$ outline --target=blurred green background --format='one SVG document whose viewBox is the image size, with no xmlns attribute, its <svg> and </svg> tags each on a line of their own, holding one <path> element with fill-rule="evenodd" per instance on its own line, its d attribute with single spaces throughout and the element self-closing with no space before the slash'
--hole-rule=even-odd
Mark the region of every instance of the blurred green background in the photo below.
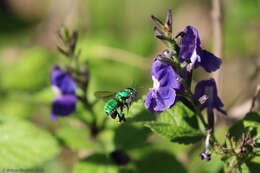
<svg viewBox="0 0 260 173">
<path fill-rule="evenodd" d="M 49 118 L 50 106 L 53 96 L 50 85 L 49 76 L 52 66 L 57 63 L 62 63 L 66 60 L 55 48 L 61 43 L 57 36 L 57 30 L 63 26 L 67 26 L 70 30 L 77 29 L 79 33 L 79 44 L 76 46 L 82 50 L 80 62 L 88 61 L 91 78 L 88 92 L 90 100 L 94 100 L 94 92 L 98 90 L 109 90 L 116 91 L 131 86 L 134 81 L 138 87 L 144 87 L 140 95 L 145 94 L 152 85 L 150 73 L 150 67 L 154 56 L 165 49 L 164 45 L 154 38 L 152 29 L 153 25 L 149 14 L 153 14 L 164 20 L 168 8 L 173 9 L 173 21 L 175 33 L 184 29 L 185 25 L 194 25 L 198 30 L 204 47 L 212 51 L 213 44 L 212 35 L 211 0 L 149 0 L 144 1 L 132 0 L 0 0 L 0 6 L 0 116 L 5 117 L 10 117 L 28 120 L 35 125 L 53 133 L 67 120 L 51 122 Z M 254 93 L 256 85 L 259 80 L 258 71 L 260 63 L 260 49 L 259 45 L 260 35 L 260 0 L 225 0 L 222 5 L 223 23 L 223 65 L 221 71 L 221 97 L 230 116 L 224 121 L 218 121 L 217 136 L 222 139 L 224 131 L 233 120 L 240 118 L 250 107 L 250 99 Z M 187 172 L 195 173 L 206 172 L 218 172 L 223 164 L 215 157 L 212 162 L 208 163 L 203 162 L 198 158 L 199 150 L 192 152 L 194 147 L 171 143 L 157 136 L 152 136 L 150 140 L 157 144 L 158 153 L 154 153 L 144 156 L 144 163 L 138 163 L 144 165 L 153 163 L 148 159 L 155 158 L 160 151 L 164 151 L 162 158 L 177 165 L 181 162 L 186 168 Z M 66 148 L 57 153 L 55 158 L 42 164 L 46 172 L 69 173 L 82 152 L 75 152 Z M 194 79 L 199 80 L 208 76 L 202 70 L 198 70 Z M 180 170 L 184 169 L 180 166 Z"/>
</svg>

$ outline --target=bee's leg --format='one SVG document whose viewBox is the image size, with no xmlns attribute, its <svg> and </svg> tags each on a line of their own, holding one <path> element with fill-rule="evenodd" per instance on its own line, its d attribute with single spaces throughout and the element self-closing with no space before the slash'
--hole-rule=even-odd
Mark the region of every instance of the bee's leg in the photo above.
<svg viewBox="0 0 260 173">
<path fill-rule="evenodd" d="M 123 106 L 121 106 L 120 109 L 119 118 L 119 122 L 123 121 L 121 120 L 126 121 L 123 111 Z"/>
<path fill-rule="evenodd" d="M 112 119 L 115 119 L 117 117 L 118 113 L 118 111 L 116 110 L 110 115 Z"/>
<path fill-rule="evenodd" d="M 127 112 L 129 112 L 129 107 L 127 103 L 125 103 L 126 109 L 127 107 Z"/>
</svg>

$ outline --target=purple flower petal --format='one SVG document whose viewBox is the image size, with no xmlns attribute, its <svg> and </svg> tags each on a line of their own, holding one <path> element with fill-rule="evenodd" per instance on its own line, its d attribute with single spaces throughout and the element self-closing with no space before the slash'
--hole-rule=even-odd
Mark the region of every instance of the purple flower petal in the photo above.
<svg viewBox="0 0 260 173">
<path fill-rule="evenodd" d="M 51 81 L 52 85 L 56 86 L 61 92 L 63 94 L 73 94 L 74 96 L 76 88 L 75 84 L 73 80 L 68 73 L 63 72 L 58 66 L 56 66 L 52 69 L 51 76 Z"/>
<path fill-rule="evenodd" d="M 157 90 L 151 90 L 149 91 L 145 100 L 145 107 L 151 112 L 155 112 L 160 113 L 165 110 L 170 108 L 175 102 L 176 94 L 175 90 L 172 88 L 166 87 L 162 87 L 164 88 L 160 88 Z"/>
<path fill-rule="evenodd" d="M 197 101 L 198 100 L 205 95 L 208 99 L 201 105 L 201 109 L 207 108 L 210 112 L 213 111 L 213 108 L 217 108 L 216 109 L 224 114 L 226 114 L 226 112 L 220 108 L 224 106 L 222 102 L 218 96 L 217 91 L 215 80 L 212 78 L 208 80 L 206 80 L 200 81 L 197 85 L 196 84 L 194 97 Z"/>
<path fill-rule="evenodd" d="M 215 70 L 219 69 L 222 62 L 220 58 L 217 57 L 213 54 L 205 50 L 202 50 L 201 53 L 201 61 L 200 65 L 205 69 L 205 71 L 210 72 L 217 71 Z"/>
<path fill-rule="evenodd" d="M 156 100 L 154 96 L 153 98 L 153 92 L 154 91 L 150 90 L 147 95 L 145 100 L 145 104 L 144 102 L 146 108 L 151 112 L 155 112 L 154 107 L 155 109 L 156 104 Z"/>
<path fill-rule="evenodd" d="M 56 66 L 52 69 L 51 76 L 51 82 L 53 86 L 59 90 L 59 93 L 54 100 L 52 104 L 52 108 L 51 115 L 50 115 L 52 120 L 56 120 L 57 116 L 66 116 L 74 112 L 76 108 L 76 104 L 77 100 L 75 93 L 76 95 L 76 86 L 73 80 L 68 73 L 67 73 L 63 71 L 57 66 Z"/>
<path fill-rule="evenodd" d="M 155 91 L 156 105 L 154 109 L 157 112 L 161 112 L 165 110 L 170 108 L 175 102 L 176 94 L 175 90 L 172 88 L 166 87 L 162 87 L 164 88 L 160 88 L 156 93 Z"/>
<path fill-rule="evenodd" d="M 58 97 L 54 100 L 52 104 L 51 119 L 56 119 L 53 117 L 56 117 L 58 115 L 62 116 L 66 116 L 74 112 L 76 108 L 76 102 L 77 100 L 75 96 L 71 95 L 66 95 L 68 96 L 62 96 Z"/>
<path fill-rule="evenodd" d="M 190 71 L 193 69 L 199 67 L 197 66 L 202 66 L 207 72 L 211 72 L 215 71 L 220 68 L 221 62 L 221 60 L 211 53 L 201 48 L 201 44 L 197 29 L 191 26 L 187 26 L 184 31 L 185 33 L 183 37 L 182 38 L 180 48 L 180 61 L 181 63 L 185 61 L 189 63 L 187 66 L 187 70 Z"/>
<path fill-rule="evenodd" d="M 152 76 L 159 81 L 160 85 L 160 87 L 169 87 L 173 88 L 178 89 L 181 87 L 181 84 L 177 81 L 178 75 L 169 64 L 165 63 L 164 63 L 160 61 L 155 58 L 153 63 L 152 66 Z"/>
<path fill-rule="evenodd" d="M 201 45 L 200 39 L 198 33 L 198 32 L 195 28 L 191 26 L 187 26 L 185 29 L 185 35 L 182 37 L 180 49 L 180 62 L 189 61 L 194 53 L 194 51 L 197 55 L 199 54 L 195 52 L 199 51 L 196 49 L 200 49 L 200 43 Z"/>
</svg>

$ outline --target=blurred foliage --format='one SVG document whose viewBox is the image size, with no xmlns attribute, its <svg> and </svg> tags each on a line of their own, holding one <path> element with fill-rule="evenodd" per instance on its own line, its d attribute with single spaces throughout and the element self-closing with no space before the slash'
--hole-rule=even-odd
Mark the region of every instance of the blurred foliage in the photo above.
<svg viewBox="0 0 260 173">
<path fill-rule="evenodd" d="M 199 142 L 195 146 L 173 143 L 169 140 L 183 143 L 183 138 L 187 139 L 187 143 L 193 143 L 203 137 L 194 118 L 194 114 L 182 105 L 158 115 L 150 114 L 144 107 L 142 98 L 131 105 L 130 113 L 126 113 L 127 123 L 120 125 L 110 119 L 106 120 L 107 129 L 99 133 L 94 140 L 89 127 L 84 126 L 78 122 L 77 116 L 87 121 L 92 121 L 92 114 L 79 103 L 76 112 L 66 120 L 60 119 L 56 122 L 49 122 L 50 105 L 54 96 L 51 89 L 49 79 L 51 67 L 56 63 L 66 63 L 66 58 L 57 53 L 55 45 L 59 44 L 55 34 L 61 22 L 79 30 L 79 42 L 77 47 L 81 49 L 80 64 L 88 61 L 91 78 L 88 90 L 90 101 L 95 101 L 94 92 L 100 90 L 118 91 L 135 83 L 138 90 L 140 96 L 144 95 L 151 86 L 150 69 L 152 58 L 161 47 L 153 37 L 152 26 L 149 15 L 153 13 L 163 18 L 167 8 L 172 8 L 175 16 L 184 20 L 186 16 L 179 16 L 190 12 L 186 4 L 197 5 L 207 11 L 210 7 L 210 2 L 206 0 L 191 1 L 169 0 L 163 1 L 151 0 L 147 1 L 129 0 L 125 1 L 113 0 L 108 1 L 102 0 L 79 0 L 74 2 L 79 4 L 74 18 L 70 16 L 66 6 L 67 2 L 55 0 L 48 8 L 48 15 L 44 14 L 39 18 L 32 19 L 21 14 L 23 10 L 29 10 L 27 14 L 32 14 L 38 7 L 28 4 L 24 5 L 14 0 L 1 0 L 0 5 L 0 83 L 0 136 L 0 168 L 20 168 L 43 167 L 46 172 L 72 172 L 76 173 L 87 172 L 116 172 L 125 173 L 138 172 L 142 173 L 165 172 L 172 170 L 176 172 L 208 173 L 215 173 L 223 171 L 223 163 L 218 156 L 212 155 L 212 162 L 202 162 L 198 156 L 203 149 Z M 223 2 L 223 15 L 224 49 L 225 57 L 231 59 L 248 57 L 259 53 L 258 43 L 260 24 L 260 0 L 232 0 Z M 260 118 L 255 114 L 251 114 L 231 128 L 232 135 L 241 134 L 246 126 L 252 126 L 259 130 L 259 122 L 249 118 Z M 109 154 L 116 149 L 122 149 L 131 159 L 128 165 L 119 166 L 110 158 Z M 104 101 L 98 101 L 94 108 L 98 126 L 101 126 L 106 116 L 103 111 Z M 260 160 L 256 158 L 244 165 L 242 169 L 246 169 L 246 164 L 251 172 L 258 172 Z M 75 150 L 79 161 L 73 167 L 74 162 L 73 158 L 62 156 L 66 147 Z M 223 131 L 228 127 L 216 126 L 216 136 L 224 138 Z M 150 129 L 166 138 L 153 135 Z M 200 19 L 192 19 L 200 25 Z M 24 9 L 18 12 L 17 8 Z M 196 138 L 190 140 L 190 136 Z M 61 11 L 65 11 L 64 15 Z"/>
<path fill-rule="evenodd" d="M 17 61 L 16 61 L 12 63 L 7 63 L 3 66 L 0 78 L 1 80 L 1 87 L 4 91 L 8 92 L 8 90 L 16 90 L 14 91 L 22 90 L 26 90 L 30 92 L 41 89 L 43 86 L 47 86 L 49 83 L 49 75 L 45 75 L 50 72 L 51 67 L 53 64 L 51 60 L 52 60 L 55 55 L 46 50 L 42 48 L 30 48 L 22 53 Z"/>
<path fill-rule="evenodd" d="M 1 124 L 0 125 L 0 133 L 2 134 L 0 138 L 0 145 L 1 147 L 0 152 L 2 156 L 0 159 L 0 168 L 18 168 L 23 169 L 36 167 L 41 164 L 47 161 L 59 153 L 59 148 L 56 141 L 54 137 L 49 134 L 44 130 L 40 128 L 36 127 L 32 123 L 21 120 L 19 120 L 12 118 L 5 117 L 2 115 L 0 119 Z"/>
<path fill-rule="evenodd" d="M 251 56 L 258 52 L 258 47 L 254 44 L 257 42 L 257 38 L 259 38 L 259 31 L 260 25 L 259 21 L 260 15 L 259 10 L 260 6 L 260 2 L 257 0 L 249 0 L 251 1 L 243 0 L 239 0 L 234 3 L 230 3 L 226 2 L 224 6 L 224 15 L 225 13 L 224 20 L 224 41 L 226 56 L 228 58 L 241 58 L 244 56 Z"/>
</svg>

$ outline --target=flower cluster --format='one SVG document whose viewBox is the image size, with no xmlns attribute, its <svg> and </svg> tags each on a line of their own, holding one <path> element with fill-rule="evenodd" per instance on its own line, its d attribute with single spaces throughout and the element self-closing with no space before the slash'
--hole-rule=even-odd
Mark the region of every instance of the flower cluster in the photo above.
<svg viewBox="0 0 260 173">
<path fill-rule="evenodd" d="M 221 63 L 221 59 L 206 50 L 201 48 L 201 43 L 197 29 L 191 26 L 185 27 L 184 31 L 179 32 L 175 38 L 181 37 L 179 45 L 172 35 L 172 17 L 171 10 L 168 10 L 168 14 L 164 25 L 159 19 L 152 15 L 152 18 L 161 30 L 154 26 L 155 35 L 159 40 L 168 41 L 168 44 L 171 44 L 172 50 L 166 50 L 161 54 L 157 55 L 154 59 L 152 66 L 152 70 L 153 88 L 148 93 L 145 102 L 146 108 L 151 112 L 155 112 L 160 113 L 165 110 L 168 109 L 176 103 L 176 90 L 184 90 L 186 89 L 180 86 L 187 86 L 188 81 L 188 77 L 192 72 L 192 70 L 200 66 L 208 72 L 213 72 L 220 68 Z M 204 102 L 201 106 L 201 109 L 208 108 L 208 112 L 212 112 L 214 108 L 225 114 L 225 112 L 221 108 L 223 104 L 217 95 L 216 85 L 214 79 L 210 79 L 198 83 L 195 89 L 195 93 L 194 97 L 197 101 L 201 101 L 204 97 Z"/>
<path fill-rule="evenodd" d="M 196 112 L 200 116 L 203 109 L 207 109 L 208 119 L 208 123 L 204 124 L 208 131 L 212 132 L 214 124 L 214 115 L 213 108 L 226 115 L 226 112 L 221 108 L 224 106 L 217 93 L 216 81 L 212 78 L 208 80 L 203 80 L 197 83 L 194 94 L 191 89 L 192 75 L 195 68 L 202 67 L 207 72 L 211 73 L 219 69 L 222 62 L 221 59 L 208 51 L 202 48 L 201 43 L 197 29 L 191 26 L 186 26 L 184 30 L 179 32 L 174 38 L 172 32 L 172 17 L 171 10 L 168 10 L 165 24 L 159 19 L 152 15 L 152 19 L 157 26 L 154 27 L 154 31 L 155 37 L 164 42 L 169 48 L 169 50 L 164 50 L 162 54 L 156 56 L 153 61 L 151 73 L 153 82 L 153 88 L 149 90 L 145 100 L 145 107 L 151 112 L 155 112 L 160 113 L 172 107 L 178 101 L 184 100 L 181 98 L 186 98 L 186 99 Z M 207 136 L 205 143 L 206 150 L 200 154 L 201 158 L 210 161 L 209 144 L 210 132 Z"/>
</svg>

